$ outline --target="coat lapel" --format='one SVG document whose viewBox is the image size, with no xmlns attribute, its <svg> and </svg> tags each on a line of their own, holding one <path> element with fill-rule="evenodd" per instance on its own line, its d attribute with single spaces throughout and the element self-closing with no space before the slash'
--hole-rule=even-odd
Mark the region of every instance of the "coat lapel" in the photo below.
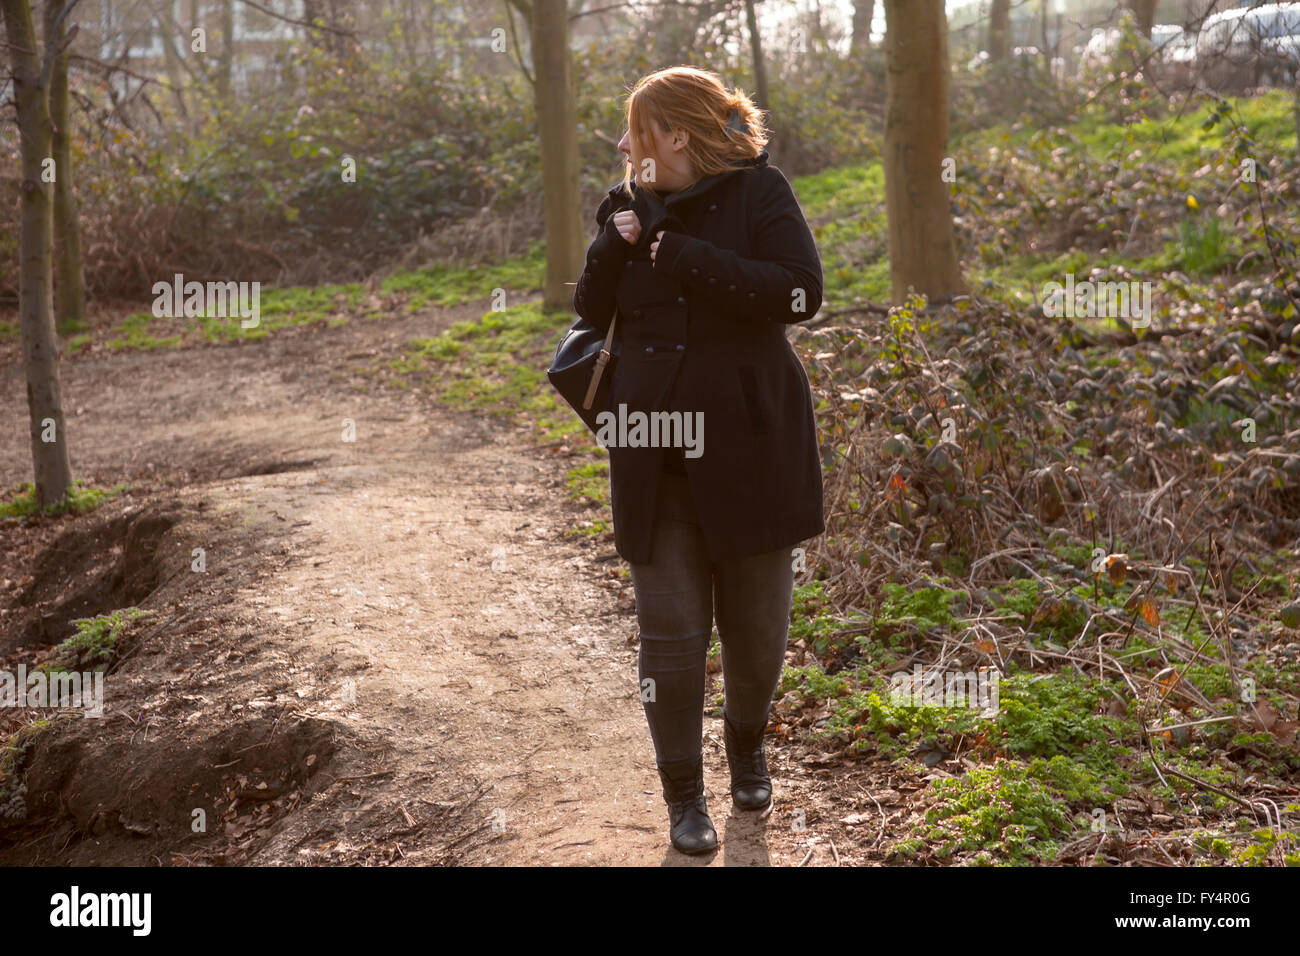
<svg viewBox="0 0 1300 956">
<path fill-rule="evenodd" d="M 743 170 L 767 165 L 769 153 L 765 147 L 756 157 L 740 162 L 731 168 L 702 178 L 686 188 L 661 199 L 653 190 L 640 187 L 634 180 L 632 186 L 634 193 L 633 208 L 644 214 L 642 218 L 651 228 L 647 229 L 643 239 L 659 229 L 682 230 L 682 222 L 677 213 L 682 204 L 693 197 L 701 195 L 723 180 Z M 608 191 L 611 197 L 617 200 L 620 195 L 626 196 L 621 182 Z"/>
</svg>

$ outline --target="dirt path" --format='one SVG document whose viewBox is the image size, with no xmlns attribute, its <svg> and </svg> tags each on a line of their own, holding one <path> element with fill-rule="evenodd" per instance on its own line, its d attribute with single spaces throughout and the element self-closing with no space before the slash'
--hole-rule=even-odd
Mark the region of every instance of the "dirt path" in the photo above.
<svg viewBox="0 0 1300 956">
<path fill-rule="evenodd" d="M 154 497 L 174 504 L 181 516 L 158 541 L 161 586 L 142 606 L 161 612 L 142 653 L 121 671 L 119 714 L 154 714 L 155 740 L 259 713 L 275 719 L 272 730 L 313 720 L 328 722 L 340 744 L 328 768 L 231 859 L 256 864 L 355 862 L 509 864 L 795 864 L 820 838 L 790 823 L 814 777 L 778 747 L 770 756 L 782 799 L 766 826 L 731 810 L 718 720 L 706 718 L 706 780 L 723 847 L 712 859 L 694 860 L 671 851 L 650 741 L 637 695 L 635 625 L 629 587 L 592 544 L 565 536 L 574 508 L 564 500 L 565 459 L 551 457 L 499 422 L 448 410 L 418 394 L 358 390 L 359 370 L 400 354 L 404 343 L 480 312 L 469 306 L 413 317 L 293 329 L 263 343 L 114 355 L 102 352 L 64 363 L 65 398 L 76 473 L 104 484 L 133 477 Z M 26 412 L 15 364 L 0 376 L 5 435 L 0 480 L 9 486 L 27 477 Z M 84 847 L 41 860 L 113 862 L 113 851 Z M 122 746 L 122 717 L 94 730 L 103 746 Z M 187 573 L 194 547 L 205 548 L 206 574 Z M 226 823 L 230 843 L 253 826 L 238 818 Z M 342 441 L 344 418 L 355 421 L 356 442 Z"/>
</svg>

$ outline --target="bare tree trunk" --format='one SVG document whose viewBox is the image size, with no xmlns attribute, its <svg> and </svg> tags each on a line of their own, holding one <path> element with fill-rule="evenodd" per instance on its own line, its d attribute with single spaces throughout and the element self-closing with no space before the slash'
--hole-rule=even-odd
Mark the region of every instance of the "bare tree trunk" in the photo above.
<svg viewBox="0 0 1300 956">
<path fill-rule="evenodd" d="M 42 73 L 30 0 L 1 0 L 10 55 L 21 148 L 20 329 L 29 413 L 36 502 L 43 507 L 61 501 L 72 485 L 60 389 L 57 340 L 52 315 L 52 275 L 51 268 L 52 202 L 41 172 L 52 151 L 52 134 L 46 78 Z"/>
<path fill-rule="evenodd" d="M 996 62 L 1004 60 L 1009 56 L 1010 48 L 1010 0 L 992 0 L 989 18 L 989 33 L 988 50 L 991 61 Z"/>
<path fill-rule="evenodd" d="M 874 14 L 874 8 L 875 0 L 854 0 L 850 57 L 856 60 L 869 49 L 871 27 Z"/>
<path fill-rule="evenodd" d="M 1133 12 L 1138 33 L 1149 39 L 1155 19 L 1157 0 L 1128 0 L 1127 5 Z"/>
<path fill-rule="evenodd" d="M 948 85 L 947 26 L 943 0 L 885 0 L 888 92 L 884 161 L 893 301 L 900 304 L 911 290 L 926 295 L 930 301 L 943 301 L 966 291 L 957 258 L 951 218 L 949 189 L 940 177 L 946 150 L 948 119 Z"/>
<path fill-rule="evenodd" d="M 157 28 L 161 32 L 165 68 L 170 86 L 180 114 L 185 121 L 190 120 L 184 94 L 185 82 L 185 65 L 181 59 L 182 54 L 178 50 L 176 44 L 181 43 L 184 47 L 188 47 L 189 37 L 178 36 L 178 26 L 170 17 L 168 12 L 155 17 Z"/>
<path fill-rule="evenodd" d="M 222 46 L 216 74 L 218 93 L 223 102 L 229 101 L 231 94 L 235 36 L 234 19 L 234 0 L 225 0 L 221 10 Z"/>
<path fill-rule="evenodd" d="M 764 53 L 753 0 L 744 0 L 744 4 L 751 50 L 755 87 L 755 96 L 756 106 L 767 111 L 771 109 Z M 774 142 L 768 144 L 769 162 L 775 165 L 779 162 L 780 141 L 774 136 Z M 774 117 L 769 114 L 769 130 L 775 133 Z"/>
<path fill-rule="evenodd" d="M 73 187 L 75 178 L 71 158 L 72 129 L 70 115 L 67 73 L 68 57 L 62 46 L 66 37 L 66 21 L 58 18 L 62 4 L 47 0 L 45 11 L 46 46 L 56 52 L 49 92 L 49 109 L 52 128 L 52 152 L 56 173 L 53 203 L 53 219 L 55 246 L 55 292 L 56 324 L 59 331 L 66 332 L 83 327 L 85 318 L 85 289 L 81 258 L 81 247 L 77 203 Z"/>
<path fill-rule="evenodd" d="M 1052 54 L 1048 44 L 1048 0 L 1040 0 L 1039 20 L 1040 32 L 1040 51 L 1045 68 L 1050 75 Z"/>
<path fill-rule="evenodd" d="M 535 75 L 534 91 L 540 144 L 547 255 L 547 270 L 544 292 L 544 304 L 546 308 L 569 309 L 573 290 L 567 285 L 581 271 L 584 253 L 580 198 L 580 162 L 577 132 L 577 118 L 570 57 L 568 12 L 565 0 L 533 0 L 531 7 L 532 51 Z"/>
<path fill-rule="evenodd" d="M 755 9 L 753 0 L 745 0 L 744 4 L 752 57 L 755 86 L 755 93 L 756 105 L 764 109 L 770 109 L 770 103 L 766 71 L 761 36 L 758 27 Z"/>
</svg>

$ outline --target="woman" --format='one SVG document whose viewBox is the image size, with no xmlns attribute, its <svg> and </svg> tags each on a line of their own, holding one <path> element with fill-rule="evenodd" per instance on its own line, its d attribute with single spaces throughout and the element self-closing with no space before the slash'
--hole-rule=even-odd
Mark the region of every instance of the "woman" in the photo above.
<svg viewBox="0 0 1300 956">
<path fill-rule="evenodd" d="M 822 475 L 810 389 L 805 371 L 786 338 L 785 325 L 813 317 L 822 302 L 822 268 L 816 244 L 785 175 L 768 163 L 761 117 L 745 93 L 728 91 L 717 75 L 683 66 L 652 73 L 634 86 L 627 103 L 628 130 L 618 147 L 628 159 L 623 183 L 610 189 L 595 215 L 600 233 L 590 246 L 574 297 L 574 311 L 606 332 L 617 306 L 621 353 L 610 383 L 608 409 L 618 414 L 673 412 L 708 426 L 683 449 L 644 441 L 609 444 L 611 491 L 616 551 L 630 563 L 640 627 L 639 673 L 644 706 L 669 814 L 671 842 L 682 853 L 706 853 L 718 846 L 702 783 L 702 724 L 707 654 L 716 613 L 725 682 L 725 740 L 735 806 L 770 813 L 773 795 L 762 742 L 770 706 L 784 663 L 794 580 L 793 546 L 823 532 Z"/>
</svg>

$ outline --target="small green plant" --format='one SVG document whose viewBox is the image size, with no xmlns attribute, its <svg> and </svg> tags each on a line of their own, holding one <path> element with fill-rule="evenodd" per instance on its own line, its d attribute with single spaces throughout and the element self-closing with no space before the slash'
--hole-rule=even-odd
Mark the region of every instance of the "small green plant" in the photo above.
<svg viewBox="0 0 1300 956">
<path fill-rule="evenodd" d="M 0 502 L 0 518 L 22 518 L 40 514 L 51 515 L 69 513 L 82 513 L 93 510 L 119 494 L 129 489 L 129 485 L 119 484 L 107 489 L 86 486 L 82 481 L 76 480 L 62 501 L 43 508 L 37 506 L 34 484 L 30 482 L 13 488 L 11 500 Z"/>
<path fill-rule="evenodd" d="M 958 593 L 942 587 L 929 587 L 914 589 L 895 584 L 884 584 L 883 589 L 885 596 L 877 613 L 877 632 L 897 629 L 900 625 L 911 625 L 921 632 L 947 632 L 951 627 L 954 619 L 952 604 Z"/>
<path fill-rule="evenodd" d="M 1233 261 L 1234 256 L 1230 247 L 1231 237 L 1224 230 L 1218 217 L 1190 217 L 1182 220 L 1179 226 L 1179 236 L 1176 253 L 1180 265 L 1185 272 L 1196 274 L 1213 274 Z"/>
<path fill-rule="evenodd" d="M 828 675 L 818 663 L 799 668 L 784 667 L 779 687 L 779 694 L 795 691 L 806 701 L 813 701 L 839 697 L 848 691 L 849 683 L 840 675 Z"/>
<path fill-rule="evenodd" d="M 1122 729 L 1119 720 L 1095 713 L 1106 691 L 1097 681 L 1062 672 L 1050 675 L 1014 674 L 1001 682 L 998 725 L 1004 748 L 1015 755 L 1049 757 L 1059 754 L 1080 754 L 1099 745 L 1105 750 L 1108 738 L 1120 735 Z"/>
<path fill-rule="evenodd" d="M 963 777 L 933 780 L 930 790 L 935 802 L 926 812 L 919 836 L 941 858 L 959 851 L 984 851 L 986 861 L 996 860 L 1005 864 L 1022 865 L 1042 859 L 1051 859 L 1060 847 L 1056 838 L 1068 831 L 1067 808 L 1039 781 L 1030 776 L 1025 765 L 1018 761 L 1001 760 L 990 766 L 973 768 Z"/>
<path fill-rule="evenodd" d="M 53 673 L 67 667 L 92 667 L 98 671 L 110 664 L 118 652 L 118 640 L 129 623 L 153 613 L 134 607 L 117 610 L 91 618 L 79 619 L 72 622 L 77 627 L 77 633 L 60 644 L 55 650 L 55 657 L 60 663 L 49 668 Z"/>
<path fill-rule="evenodd" d="M 882 756 L 899 759 L 921 744 L 943 744 L 960 736 L 974 736 L 988 725 L 989 720 L 973 707 L 919 706 L 913 703 L 894 703 L 887 692 L 860 690 L 842 697 L 826 722 L 825 734 L 843 733 L 849 736 L 855 749 L 864 750 L 873 742 Z"/>
<path fill-rule="evenodd" d="M 803 640 L 820 655 L 828 650 L 839 625 L 826 608 L 826 602 L 822 582 L 815 581 L 808 584 L 796 586 L 793 595 L 790 641 Z"/>
<path fill-rule="evenodd" d="M 1278 833 L 1273 827 L 1252 830 L 1251 835 L 1253 839 L 1251 844 L 1234 855 L 1239 865 L 1246 866 L 1261 866 L 1265 864 L 1275 848 L 1281 847 L 1281 854 L 1286 866 L 1300 866 L 1300 835 L 1285 831 Z"/>
</svg>

